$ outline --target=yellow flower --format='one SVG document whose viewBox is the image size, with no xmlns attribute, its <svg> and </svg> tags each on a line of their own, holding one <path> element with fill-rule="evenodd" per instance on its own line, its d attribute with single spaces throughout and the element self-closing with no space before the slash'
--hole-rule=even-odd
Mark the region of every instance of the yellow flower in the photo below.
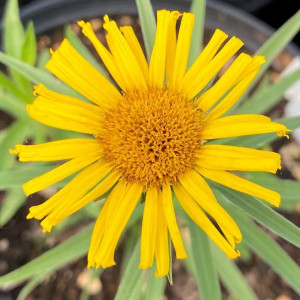
<svg viewBox="0 0 300 300">
<path fill-rule="evenodd" d="M 93 137 L 61 140 L 38 145 L 18 145 L 11 152 L 19 155 L 19 161 L 46 161 L 69 160 L 51 171 L 24 184 L 25 193 L 29 195 L 49 186 L 76 172 L 80 171 L 68 184 L 43 204 L 31 207 L 27 218 L 43 219 L 40 225 L 47 231 L 71 214 L 110 191 L 95 225 L 88 255 L 88 265 L 92 267 L 109 267 L 115 264 L 114 253 L 120 236 L 143 193 L 145 198 L 141 235 L 141 249 L 140 268 L 151 267 L 155 256 L 157 268 L 156 276 L 165 276 L 169 270 L 169 234 L 178 259 L 186 258 L 186 254 L 175 216 L 172 198 L 172 189 L 184 210 L 231 259 L 240 256 L 234 245 L 241 241 L 242 235 L 236 223 L 218 203 L 204 177 L 236 190 L 261 198 L 276 206 L 280 204 L 280 195 L 237 176 L 227 171 L 264 171 L 274 173 L 280 168 L 280 155 L 273 152 L 226 145 L 211 144 L 206 141 L 223 138 L 274 132 L 280 136 L 285 135 L 286 127 L 260 115 L 242 115 L 224 116 L 248 87 L 264 60 L 260 55 L 252 57 L 243 53 L 239 54 L 221 77 L 208 90 L 203 90 L 226 63 L 233 58 L 244 43 L 234 36 L 225 43 L 228 36 L 217 28 L 208 44 L 190 68 L 187 68 L 189 50 L 195 15 L 183 12 L 178 36 L 176 36 L 176 23 L 181 14 L 175 11 L 160 10 L 157 14 L 157 31 L 149 65 L 131 26 L 118 28 L 115 22 L 104 16 L 104 28 L 107 32 L 106 38 L 108 49 L 98 40 L 89 23 L 79 22 L 83 33 L 91 42 L 120 90 L 102 75 L 73 48 L 68 40 L 64 40 L 58 50 L 53 53 L 47 67 L 52 73 L 92 102 L 90 103 L 51 91 L 40 85 L 35 90 L 36 100 L 27 107 L 31 117 L 48 126 L 89 134 Z M 207 214 L 218 224 L 219 230 L 213 225 Z"/>
</svg>

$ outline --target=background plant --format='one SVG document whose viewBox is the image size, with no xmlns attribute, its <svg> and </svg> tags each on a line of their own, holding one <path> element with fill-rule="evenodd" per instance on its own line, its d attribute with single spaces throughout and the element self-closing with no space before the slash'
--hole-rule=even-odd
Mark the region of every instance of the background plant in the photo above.
<svg viewBox="0 0 300 300">
<path fill-rule="evenodd" d="M 49 89 L 62 93 L 80 97 L 76 92 L 50 75 L 44 66 L 49 57 L 48 51 L 41 52 L 37 58 L 37 47 L 33 24 L 29 22 L 24 29 L 19 17 L 17 0 L 8 0 L 4 17 L 4 52 L 0 52 L 0 62 L 7 66 L 7 72 L 0 72 L 0 109 L 6 112 L 15 119 L 10 126 L 0 132 L 0 189 L 5 191 L 5 198 L 2 202 L 0 217 L 0 226 L 4 226 L 26 200 L 20 185 L 26 181 L 51 169 L 50 164 L 38 165 L 34 163 L 20 164 L 8 153 L 8 149 L 21 141 L 37 143 L 64 138 L 78 137 L 78 134 L 63 131 L 46 127 L 29 118 L 26 111 L 26 104 L 33 101 L 32 84 L 44 83 Z M 280 211 L 292 211 L 299 202 L 300 184 L 290 180 L 281 180 L 272 174 L 242 173 L 247 179 L 279 192 L 282 196 L 282 204 L 278 212 L 257 198 L 234 191 L 214 183 L 210 183 L 218 200 L 237 222 L 243 234 L 243 241 L 239 247 L 244 260 L 251 251 L 257 254 L 269 265 L 300 295 L 300 268 L 273 239 L 268 236 L 260 225 L 262 225 L 296 246 L 300 248 L 300 230 L 280 214 Z M 236 299 L 258 299 L 233 261 L 228 260 L 220 250 L 212 244 L 202 230 L 192 223 L 177 204 L 176 211 L 182 222 L 188 258 L 184 261 L 186 269 L 195 277 L 202 300 L 221 299 L 220 280 Z M 300 69 L 272 84 L 267 78 L 260 80 L 274 59 L 290 41 L 300 28 L 300 10 L 285 24 L 258 50 L 256 54 L 265 55 L 267 62 L 255 80 L 258 86 L 253 93 L 246 92 L 238 104 L 231 113 L 264 113 L 281 100 L 285 90 L 300 78 Z M 26 299 L 27 295 L 47 276 L 68 263 L 86 255 L 93 225 L 88 225 L 67 240 L 14 271 L 0 277 L 0 288 L 8 289 L 25 281 L 26 282 L 17 299 Z M 166 279 L 154 277 L 154 268 L 145 271 L 138 269 L 139 259 L 139 245 L 137 240 L 143 208 L 139 206 L 131 218 L 124 235 L 126 239 L 121 271 L 121 282 L 115 299 L 160 299 L 164 293 Z M 151 53 L 155 32 L 155 20 L 150 1 L 136 0 L 147 56 Z M 190 54 L 190 63 L 196 58 L 201 49 L 205 14 L 205 0 L 194 0 L 191 9 L 195 14 L 196 18 Z M 101 201 L 97 201 L 69 218 L 54 230 L 53 235 L 86 220 L 95 220 L 101 207 Z M 227 144 L 267 149 L 276 138 L 272 133 L 254 136 L 223 139 L 222 142 Z M 103 67 L 99 65 L 70 27 L 66 27 L 65 34 L 75 48 L 103 74 L 107 75 Z M 292 130 L 300 126 L 300 117 L 276 119 Z M 90 280 L 100 275 L 102 270 L 90 270 Z M 88 298 L 88 290 L 82 290 L 82 299 Z M 65 185 L 66 181 L 62 181 L 54 186 L 58 188 Z M 172 284 L 172 271 L 168 279 Z M 175 206 L 178 201 L 174 199 Z"/>
</svg>

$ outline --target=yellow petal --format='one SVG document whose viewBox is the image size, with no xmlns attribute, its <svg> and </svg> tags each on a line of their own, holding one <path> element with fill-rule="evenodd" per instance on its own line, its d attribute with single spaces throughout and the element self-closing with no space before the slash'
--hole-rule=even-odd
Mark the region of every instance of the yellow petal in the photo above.
<svg viewBox="0 0 300 300">
<path fill-rule="evenodd" d="M 203 145 L 196 155 L 197 158 L 196 165 L 207 169 L 220 170 L 228 170 L 251 171 L 261 171 L 274 173 L 281 168 L 280 163 L 280 155 L 271 151 L 259 150 L 249 148 L 225 145 Z"/>
<path fill-rule="evenodd" d="M 173 186 L 174 191 L 179 202 L 182 207 L 192 220 L 201 228 L 220 249 L 226 254 L 228 258 L 235 258 L 239 256 L 239 252 L 234 250 L 234 246 L 233 248 L 222 235 L 211 222 L 204 212 L 203 212 L 199 206 L 189 194 L 185 190 L 180 184 L 176 183 Z"/>
<path fill-rule="evenodd" d="M 10 149 L 10 153 L 18 155 L 18 159 L 23 162 L 28 161 L 53 161 L 70 159 L 87 155 L 90 153 L 96 153 L 100 155 L 102 151 L 101 147 L 98 141 L 94 139 L 74 138 L 76 139 L 68 139 L 39 144 L 37 145 L 15 145 L 15 149 Z"/>
<path fill-rule="evenodd" d="M 175 61 L 176 49 L 177 39 L 176 34 L 177 36 L 176 29 L 176 24 L 178 19 L 181 14 L 177 11 L 171 11 L 167 41 L 167 46 L 166 67 L 166 72 L 167 82 L 173 77 L 174 61 Z"/>
<path fill-rule="evenodd" d="M 65 186 L 44 203 L 40 205 L 31 207 L 28 214 L 27 218 L 32 218 L 41 219 L 47 216 L 41 224 L 45 231 L 50 231 L 52 227 L 58 223 L 69 215 L 69 209 L 72 205 L 72 203 L 80 199 L 108 173 L 109 173 L 112 168 L 111 164 L 106 164 L 101 161 L 98 161 L 87 167 L 77 175 Z"/>
<path fill-rule="evenodd" d="M 277 207 L 279 207 L 280 203 L 280 194 L 276 192 L 249 181 L 236 175 L 230 173 L 225 171 L 215 170 L 210 170 L 203 168 L 195 167 L 197 171 L 205 177 L 220 184 L 224 185 L 232 189 L 248 194 L 262 199 L 268 202 Z"/>
<path fill-rule="evenodd" d="M 193 70 L 193 73 L 188 71 L 186 75 L 184 76 L 182 84 L 181 90 L 188 99 L 194 98 L 213 78 L 226 63 L 243 45 L 242 41 L 235 37 L 232 37 L 216 55 L 211 61 L 209 61 L 207 65 L 201 69 Z"/>
<path fill-rule="evenodd" d="M 140 89 L 146 89 L 147 85 L 146 79 L 138 61 L 135 56 L 133 51 L 131 49 L 126 40 L 118 28 L 115 21 L 110 21 L 107 15 L 104 18 L 104 23 L 103 27 L 108 33 L 112 40 L 110 47 L 113 56 L 116 62 L 123 79 L 126 86 L 125 90 Z"/>
<path fill-rule="evenodd" d="M 184 175 L 179 180 L 183 187 L 198 204 L 213 218 L 228 231 L 232 234 L 238 243 L 242 238 L 241 233 L 237 225 L 227 212 L 220 206 L 210 188 L 204 179 L 196 171 L 192 170 Z"/>
<path fill-rule="evenodd" d="M 130 26 L 122 26 L 124 27 L 120 27 L 120 31 L 123 33 L 124 37 L 135 57 L 143 73 L 145 79 L 147 83 L 149 74 L 148 64 L 140 44 L 136 36 L 132 27 Z"/>
<path fill-rule="evenodd" d="M 164 84 L 166 62 L 167 44 L 169 28 L 169 25 L 171 17 L 170 11 L 163 10 L 159 10 L 157 13 L 157 27 L 155 41 L 150 61 L 149 70 L 149 86 L 152 87 L 162 88 Z"/>
<path fill-rule="evenodd" d="M 95 34 L 90 23 L 89 22 L 85 23 L 84 21 L 79 21 L 78 24 L 82 29 L 82 33 L 88 38 L 95 48 L 98 54 L 111 75 L 122 90 L 125 90 L 126 88 L 124 81 L 121 75 L 115 60 L 111 54 L 104 46 L 99 40 Z"/>
<path fill-rule="evenodd" d="M 27 105 L 27 110 L 30 116 L 40 122 L 46 125 L 57 128 L 79 132 L 84 133 L 95 134 L 99 133 L 101 126 L 101 121 L 103 112 L 101 108 L 95 105 L 87 103 L 78 99 L 51 91 L 47 89 L 42 85 L 39 85 L 36 89 L 35 94 L 38 96 L 32 104 Z"/>
<path fill-rule="evenodd" d="M 166 276 L 169 272 L 170 265 L 169 250 L 169 242 L 167 225 L 165 221 L 162 204 L 162 193 L 159 189 L 158 194 L 158 201 L 157 222 L 156 243 L 155 248 L 156 266 L 157 268 L 155 274 L 156 277 L 161 277 Z"/>
<path fill-rule="evenodd" d="M 97 261 L 104 267 L 108 267 L 114 263 L 114 252 L 120 237 L 141 196 L 143 190 L 143 186 L 138 183 L 123 183 L 121 180 L 118 184 L 127 185 L 121 189 L 123 193 L 118 195 L 119 197 L 112 198 L 108 207 L 108 210 L 106 218 L 109 222 L 109 226 L 105 226 L 105 232 L 101 243 L 100 250 L 97 256 Z M 111 206 L 114 210 L 109 211 Z"/>
<path fill-rule="evenodd" d="M 198 108 L 205 112 L 208 110 L 224 96 L 226 92 L 230 89 L 238 82 L 245 70 L 252 60 L 251 56 L 250 56 L 242 52 L 237 58 L 225 72 L 216 83 L 197 99 L 196 103 L 198 104 Z"/>
<path fill-rule="evenodd" d="M 142 226 L 141 241 L 141 255 L 139 268 L 144 269 L 148 268 L 152 266 L 153 262 L 154 253 L 156 240 L 157 224 L 157 208 L 158 204 L 157 193 L 157 188 L 150 187 L 147 191 L 144 209 L 143 216 Z"/>
<path fill-rule="evenodd" d="M 175 58 L 173 62 L 174 65 L 172 73 L 167 82 L 168 86 L 172 89 L 177 89 L 179 85 L 180 85 L 185 74 L 189 55 L 190 44 L 194 23 L 194 14 L 188 13 L 183 13 L 183 15 L 180 26 L 176 48 Z M 168 50 L 168 56 L 169 54 L 169 48 Z M 167 60 L 168 62 L 168 57 Z"/>
<path fill-rule="evenodd" d="M 244 93 L 247 89 L 252 81 L 255 77 L 259 71 L 260 67 L 265 61 L 264 57 L 262 56 L 254 56 L 252 60 L 252 61 L 247 68 L 247 72 L 242 76 L 244 76 L 240 81 L 226 96 L 209 114 L 207 117 L 209 119 L 215 119 L 221 116 L 227 112 L 239 99 Z"/>
<path fill-rule="evenodd" d="M 57 50 L 52 53 L 52 57 L 45 67 L 60 79 L 90 100 L 102 107 L 108 108 L 117 103 L 123 98 L 115 87 L 86 60 L 73 48 L 69 41 L 65 39 Z"/>
<path fill-rule="evenodd" d="M 43 189 L 71 175 L 85 167 L 89 165 L 95 161 L 100 158 L 101 155 L 97 154 L 91 154 L 87 156 L 75 158 L 59 166 L 54 169 L 27 182 L 23 186 L 26 195 L 27 196 Z"/>
<path fill-rule="evenodd" d="M 243 115 L 236 115 L 228 116 L 221 118 L 210 120 L 208 122 L 204 127 L 201 133 L 202 138 L 207 140 L 212 139 L 224 138 L 258 134 L 276 132 L 278 136 L 287 136 L 285 131 L 289 131 L 286 126 L 279 123 L 273 122 L 267 117 L 262 115 L 248 114 Z"/>
<path fill-rule="evenodd" d="M 164 215 L 166 222 L 176 253 L 177 260 L 178 259 L 183 259 L 187 257 L 184 247 L 179 229 L 177 223 L 173 205 L 171 189 L 169 185 L 165 185 L 163 186 L 162 197 L 162 203 Z"/>
</svg>

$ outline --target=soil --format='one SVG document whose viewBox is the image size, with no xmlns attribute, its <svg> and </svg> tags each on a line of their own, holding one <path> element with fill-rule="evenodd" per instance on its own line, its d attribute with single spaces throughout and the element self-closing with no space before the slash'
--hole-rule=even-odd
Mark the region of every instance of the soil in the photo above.
<svg viewBox="0 0 300 300">
<path fill-rule="evenodd" d="M 74 234 L 79 228 L 72 229 L 50 238 L 43 234 L 38 223 L 33 220 L 29 221 L 25 218 L 30 207 L 46 200 L 41 195 L 37 194 L 29 198 L 10 221 L 0 231 L 0 275 L 5 274 L 23 265 Z M 70 300 L 79 299 L 81 294 L 81 288 L 86 276 L 86 256 L 59 270 L 48 277 L 28 296 L 27 300 Z M 237 264 L 251 286 L 261 300 L 273 299 L 280 300 L 296 300 L 300 298 L 281 278 L 256 255 L 252 255 L 248 261 L 237 260 Z M 165 299 L 176 300 L 195 300 L 200 299 L 195 280 L 188 274 L 181 262 L 173 259 L 173 272 L 174 286 L 167 285 L 165 291 Z M 119 265 L 105 270 L 100 277 L 95 279 L 89 300 L 108 300 L 113 299 L 118 287 L 120 270 Z M 59 45 L 63 37 L 63 28 L 58 29 L 37 38 L 39 50 L 50 47 L 55 50 Z M 282 53 L 276 60 L 273 66 L 271 77 L 274 81 L 292 58 L 286 53 Z M 269 233 L 298 264 L 300 264 L 300 250 L 271 233 Z M 114 17 L 120 25 L 133 25 L 141 41 L 141 36 L 138 21 L 128 16 Z M 0 300 L 15 300 L 23 286 L 18 286 L 8 291 L 0 291 Z M 92 19 L 91 23 L 101 41 L 105 43 L 103 30 L 101 28 L 103 22 L 99 19 Z M 12 117 L 0 110 L 0 130 L 8 126 L 13 121 Z M 281 116 L 285 101 L 284 100 L 268 113 L 273 116 Z M 293 223 L 300 227 L 299 212 L 284 214 Z M 274 143 L 274 148 L 277 152 L 284 146 L 294 142 L 291 140 Z M 285 177 L 295 179 L 287 166 L 283 166 L 283 173 Z M 224 287 L 222 285 L 223 299 L 233 300 Z M 89 41 L 78 34 L 93 53 L 95 53 Z M 117 252 L 117 260 L 120 261 L 122 256 L 123 244 Z M 74 32 L 80 33 L 77 25 L 73 24 Z M 4 193 L 4 191 L 0 195 L 0 206 Z"/>
</svg>

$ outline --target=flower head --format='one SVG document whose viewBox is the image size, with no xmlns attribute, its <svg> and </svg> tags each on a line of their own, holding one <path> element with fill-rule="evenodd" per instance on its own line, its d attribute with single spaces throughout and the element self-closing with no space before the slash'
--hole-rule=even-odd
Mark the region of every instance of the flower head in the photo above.
<svg viewBox="0 0 300 300">
<path fill-rule="evenodd" d="M 229 137 L 274 132 L 281 136 L 287 131 L 285 126 L 271 121 L 268 117 L 257 115 L 243 115 L 223 116 L 246 90 L 264 62 L 264 57 L 239 54 L 221 77 L 210 88 L 204 90 L 224 65 L 235 56 L 244 43 L 234 36 L 226 42 L 227 34 L 217 29 L 209 42 L 190 68 L 187 67 L 190 43 L 193 29 L 194 14 L 162 10 L 157 12 L 157 28 L 155 41 L 149 65 L 132 28 L 128 26 L 118 28 L 115 22 L 104 16 L 104 26 L 108 49 L 99 41 L 89 23 L 79 22 L 83 33 L 92 43 L 118 87 L 105 78 L 74 49 L 68 40 L 64 40 L 58 50 L 53 53 L 47 67 L 51 72 L 78 92 L 90 102 L 54 92 L 41 85 L 35 88 L 36 100 L 27 107 L 30 116 L 49 126 L 91 135 L 90 137 L 61 140 L 38 145 L 18 145 L 11 152 L 19 155 L 19 161 L 50 161 L 69 160 L 51 171 L 33 179 L 23 185 L 25 193 L 29 195 L 53 184 L 74 173 L 79 172 L 69 183 L 41 205 L 31 207 L 27 218 L 40 219 L 44 231 L 48 231 L 66 217 L 108 192 L 108 197 L 95 224 L 88 256 L 88 266 L 107 267 L 114 265 L 114 252 L 121 234 L 140 199 L 145 193 L 144 209 L 141 234 L 141 253 L 140 268 L 151 267 L 155 256 L 157 267 L 157 276 L 165 276 L 169 270 L 169 234 L 178 259 L 186 258 L 186 254 L 175 216 L 172 197 L 173 192 L 184 210 L 231 259 L 240 256 L 234 245 L 241 241 L 242 235 L 237 225 L 227 212 L 220 206 L 205 179 L 209 179 L 231 188 L 263 199 L 276 206 L 280 204 L 280 195 L 237 176 L 229 171 L 263 171 L 275 173 L 280 166 L 280 155 L 272 152 L 208 142 Z M 178 37 L 176 33 L 176 24 L 180 16 L 181 20 Z M 207 215 L 219 225 L 217 229 Z"/>
</svg>

